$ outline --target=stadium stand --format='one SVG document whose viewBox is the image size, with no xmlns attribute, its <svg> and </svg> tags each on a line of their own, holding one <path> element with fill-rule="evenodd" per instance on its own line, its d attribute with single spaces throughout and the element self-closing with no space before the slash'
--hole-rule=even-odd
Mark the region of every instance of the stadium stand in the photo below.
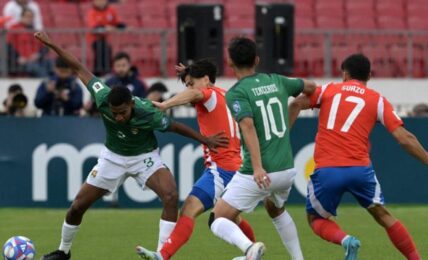
<svg viewBox="0 0 428 260">
<path fill-rule="evenodd" d="M 393 1 L 371 0 L 350 1 L 344 0 L 326 0 L 322 1 L 306 0 L 246 0 L 242 2 L 219 0 L 125 0 L 113 4 L 122 20 L 128 27 L 136 30 L 125 33 L 118 33 L 112 36 L 113 50 L 127 49 L 131 51 L 140 67 L 140 71 L 148 76 L 157 76 L 162 72 L 160 68 L 151 68 L 161 64 L 161 53 L 165 51 L 168 76 L 175 73 L 169 66 L 176 62 L 176 18 L 175 11 L 178 4 L 210 4 L 215 3 L 224 5 L 225 43 L 230 35 L 251 33 L 254 27 L 254 5 L 260 3 L 295 3 L 295 21 L 296 32 L 295 41 L 295 76 L 339 76 L 338 65 L 346 53 L 361 51 L 366 53 L 374 60 L 376 76 L 389 77 L 425 77 L 427 73 L 428 34 L 422 33 L 428 29 L 427 7 L 425 0 L 399 0 Z M 56 29 L 52 36 L 62 45 L 74 51 L 82 47 L 84 33 L 70 30 L 84 28 L 86 14 L 91 5 L 90 1 L 77 2 L 38 0 L 42 12 L 44 25 L 48 29 Z M 163 50 L 160 46 L 162 29 L 166 32 L 167 49 Z M 85 59 L 89 63 L 93 62 L 90 54 Z M 331 69 L 325 66 L 326 61 L 331 61 Z M 0 8 L 4 6 L 6 0 L 0 0 Z M 331 49 L 324 48 L 328 39 Z M 230 76 L 231 71 L 226 68 L 225 75 Z M 149 30 L 141 32 L 140 28 Z M 326 75 L 329 70 L 331 75 Z"/>
</svg>

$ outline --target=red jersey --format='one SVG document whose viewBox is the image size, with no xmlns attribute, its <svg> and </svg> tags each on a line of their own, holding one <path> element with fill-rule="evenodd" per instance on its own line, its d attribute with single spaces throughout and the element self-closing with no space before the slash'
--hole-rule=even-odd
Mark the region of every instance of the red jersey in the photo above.
<svg viewBox="0 0 428 260">
<path fill-rule="evenodd" d="M 103 9 L 99 9 L 95 7 L 92 7 L 89 11 L 87 15 L 87 26 L 91 29 L 95 29 L 99 27 L 112 26 L 116 27 L 119 24 L 118 17 L 116 10 L 112 6 L 108 5 Z M 105 37 L 105 33 L 98 33 L 94 34 L 88 34 L 88 42 L 92 42 L 98 38 L 102 38 Z"/>
<path fill-rule="evenodd" d="M 320 109 L 318 127 L 318 132 L 316 136 L 315 152 L 314 156 L 316 168 L 325 167 L 358 166 L 367 166 L 371 164 L 369 156 L 369 136 L 376 122 L 380 122 L 386 127 L 389 132 L 392 132 L 398 127 L 404 124 L 395 112 L 391 104 L 377 92 L 368 88 L 360 82 L 355 80 L 351 80 L 343 83 L 334 83 L 318 87 L 311 97 L 311 107 Z"/>
<path fill-rule="evenodd" d="M 216 134 L 223 131 L 229 139 L 229 144 L 227 148 L 219 148 L 217 153 L 212 152 L 204 145 L 204 156 L 206 168 L 214 164 L 227 171 L 236 171 L 240 168 L 242 161 L 240 151 L 240 140 L 238 124 L 234 121 L 230 112 L 227 107 L 225 97 L 226 90 L 216 87 L 208 87 L 201 90 L 203 94 L 204 98 L 195 105 L 197 113 L 197 119 L 201 134 L 208 136 Z"/>
<path fill-rule="evenodd" d="M 10 28 L 11 31 L 16 30 L 26 30 L 27 28 L 28 32 L 20 32 L 12 33 L 8 34 L 7 39 L 8 37 L 8 43 L 10 43 L 17 53 L 18 53 L 19 57 L 28 58 L 37 53 L 41 51 L 43 46 L 41 42 L 34 38 L 34 34 L 31 28 L 29 28 L 25 25 L 21 23 L 17 23 Z"/>
</svg>

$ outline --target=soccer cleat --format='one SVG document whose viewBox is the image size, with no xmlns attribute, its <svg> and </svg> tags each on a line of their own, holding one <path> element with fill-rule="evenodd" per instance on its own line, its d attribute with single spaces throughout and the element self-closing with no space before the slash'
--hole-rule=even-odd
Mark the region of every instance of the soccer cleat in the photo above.
<svg viewBox="0 0 428 260">
<path fill-rule="evenodd" d="M 151 251 L 141 246 L 137 246 L 136 249 L 137 253 L 142 259 L 149 260 L 163 260 L 163 259 L 162 255 L 158 252 Z"/>
<path fill-rule="evenodd" d="M 41 260 L 67 260 L 71 258 L 71 252 L 70 250 L 68 254 L 65 254 L 65 252 L 60 250 L 56 250 L 56 251 L 50 253 L 43 256 L 42 256 Z"/>
<path fill-rule="evenodd" d="M 342 246 L 344 247 L 345 251 L 345 260 L 357 260 L 358 258 L 358 251 L 361 245 L 360 241 L 356 238 L 352 236 L 350 236 L 344 240 Z"/>
<path fill-rule="evenodd" d="M 245 260 L 260 260 L 263 255 L 266 248 L 264 244 L 261 242 L 257 242 L 247 249 L 245 256 Z"/>
</svg>

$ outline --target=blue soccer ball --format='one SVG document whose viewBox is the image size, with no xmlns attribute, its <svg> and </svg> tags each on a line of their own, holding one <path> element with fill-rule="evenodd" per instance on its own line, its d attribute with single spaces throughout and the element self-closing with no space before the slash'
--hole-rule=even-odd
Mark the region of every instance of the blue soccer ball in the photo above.
<svg viewBox="0 0 428 260">
<path fill-rule="evenodd" d="M 22 236 L 14 236 L 7 240 L 3 247 L 3 255 L 5 260 L 33 260 L 35 257 L 35 248 L 33 243 L 29 238 Z"/>
</svg>

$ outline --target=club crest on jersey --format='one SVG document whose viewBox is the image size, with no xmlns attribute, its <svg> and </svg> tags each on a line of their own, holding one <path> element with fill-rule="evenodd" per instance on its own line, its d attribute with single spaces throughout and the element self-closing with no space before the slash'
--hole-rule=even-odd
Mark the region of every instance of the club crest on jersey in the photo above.
<svg viewBox="0 0 428 260">
<path fill-rule="evenodd" d="M 233 109 L 235 113 L 237 113 L 241 111 L 241 109 L 239 101 L 235 101 L 233 104 Z"/>
<path fill-rule="evenodd" d="M 131 131 L 134 135 L 138 134 L 139 131 L 138 128 L 132 128 Z"/>
</svg>

